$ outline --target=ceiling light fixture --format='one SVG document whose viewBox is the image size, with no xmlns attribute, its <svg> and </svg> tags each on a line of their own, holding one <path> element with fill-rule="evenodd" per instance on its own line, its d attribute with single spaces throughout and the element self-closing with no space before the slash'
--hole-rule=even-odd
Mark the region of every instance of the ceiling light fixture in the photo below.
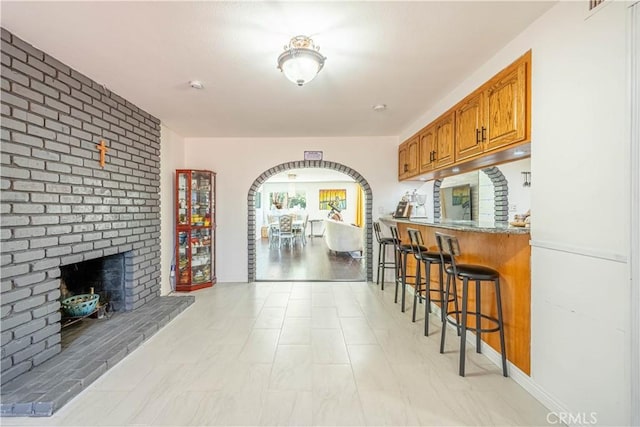
<svg viewBox="0 0 640 427">
<path fill-rule="evenodd" d="M 323 67 L 326 58 L 319 53 L 319 46 L 315 45 L 312 39 L 306 36 L 299 35 L 291 39 L 288 45 L 283 46 L 285 51 L 278 56 L 278 67 L 289 80 L 301 86 L 313 80 Z"/>
<path fill-rule="evenodd" d="M 189 82 L 189 84 L 190 86 L 195 89 L 203 89 L 204 87 L 203 83 L 201 81 L 195 80 L 193 80 Z"/>
</svg>

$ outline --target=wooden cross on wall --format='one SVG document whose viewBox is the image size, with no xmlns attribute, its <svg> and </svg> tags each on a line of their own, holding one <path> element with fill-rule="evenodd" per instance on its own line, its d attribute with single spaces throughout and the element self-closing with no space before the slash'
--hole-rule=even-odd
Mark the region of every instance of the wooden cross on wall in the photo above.
<svg viewBox="0 0 640 427">
<path fill-rule="evenodd" d="M 105 146 L 105 142 L 103 139 L 96 147 L 100 152 L 100 165 L 103 169 L 105 165 L 105 161 L 106 153 L 109 149 Z"/>
</svg>

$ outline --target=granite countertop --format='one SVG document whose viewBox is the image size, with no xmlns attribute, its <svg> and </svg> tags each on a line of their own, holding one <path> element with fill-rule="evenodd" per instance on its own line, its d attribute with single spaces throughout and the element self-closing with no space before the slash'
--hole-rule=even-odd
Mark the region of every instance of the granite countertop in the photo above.
<svg viewBox="0 0 640 427">
<path fill-rule="evenodd" d="M 530 230 L 528 227 L 517 227 L 511 226 L 507 223 L 501 223 L 483 222 L 463 220 L 443 220 L 439 222 L 435 222 L 431 219 L 425 218 L 395 218 L 390 215 L 379 217 L 381 222 L 392 223 L 400 223 L 422 225 L 446 229 L 466 231 L 488 233 L 515 234 L 529 234 Z"/>
</svg>

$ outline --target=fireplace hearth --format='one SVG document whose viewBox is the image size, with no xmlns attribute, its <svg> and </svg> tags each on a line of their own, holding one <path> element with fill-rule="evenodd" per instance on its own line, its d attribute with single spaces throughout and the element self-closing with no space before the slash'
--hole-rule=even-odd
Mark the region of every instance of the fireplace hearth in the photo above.
<svg viewBox="0 0 640 427">
<path fill-rule="evenodd" d="M 39 366 L 2 386 L 0 412 L 3 417 L 20 416 L 42 417 L 51 415 L 158 331 L 195 301 L 195 297 L 191 295 L 158 297 L 135 311 L 117 312 L 108 320 L 86 319 L 68 328 L 70 333 L 62 339 L 62 352 Z"/>
</svg>

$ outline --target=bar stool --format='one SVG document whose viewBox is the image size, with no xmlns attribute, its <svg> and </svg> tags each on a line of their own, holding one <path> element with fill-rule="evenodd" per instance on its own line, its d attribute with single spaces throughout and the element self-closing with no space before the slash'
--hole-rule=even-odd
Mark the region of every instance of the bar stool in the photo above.
<svg viewBox="0 0 640 427">
<path fill-rule="evenodd" d="M 454 302 L 456 311 L 458 311 L 457 299 L 454 294 L 449 296 L 448 300 L 445 300 L 444 282 L 443 277 L 444 273 L 443 262 L 450 263 L 450 257 L 447 253 L 443 256 L 437 251 L 424 250 L 425 246 L 421 231 L 420 230 L 407 228 L 414 256 L 417 262 L 416 273 L 416 288 L 414 294 L 414 299 L 412 321 L 415 322 L 416 316 L 416 305 L 418 298 L 422 299 L 422 286 L 424 283 L 425 303 L 425 316 L 424 335 L 429 336 L 429 314 L 431 311 L 431 302 L 441 303 L 441 321 L 444 323 L 446 309 L 444 301 L 450 302 Z M 438 288 L 431 288 L 431 266 L 435 264 L 438 266 L 439 277 Z M 423 282 L 421 276 L 422 264 L 424 264 L 425 278 Z M 432 291 L 437 294 L 434 299 L 431 295 Z"/>
<path fill-rule="evenodd" d="M 502 360 L 503 376 L 508 377 L 506 358 L 506 351 L 500 289 L 499 272 L 486 266 L 470 264 L 457 264 L 455 258 L 460 255 L 460 249 L 457 237 L 437 232 L 435 234 L 438 247 L 444 261 L 444 256 L 449 255 L 451 260 L 445 268 L 447 275 L 447 284 L 445 294 L 445 300 L 449 300 L 451 280 L 455 285 L 456 279 L 461 279 L 463 284 L 462 293 L 462 310 L 447 311 L 445 319 L 456 326 L 460 332 L 460 352 L 459 375 L 464 377 L 465 371 L 466 330 L 476 331 L 476 352 L 481 354 L 481 333 L 486 332 L 499 332 Z M 481 286 L 482 282 L 486 283 L 490 282 L 494 284 L 496 298 L 497 318 L 488 315 L 481 312 Z M 475 281 L 476 306 L 474 311 L 468 311 L 468 285 L 469 280 Z M 446 321 L 443 322 L 441 337 L 440 353 L 444 352 L 446 329 Z M 475 316 L 476 321 L 475 328 L 467 326 L 467 315 Z M 482 328 L 481 319 L 489 321 L 495 327 Z M 449 320 L 447 315 L 456 314 L 456 321 Z M 462 316 L 459 320 L 458 315 Z"/>
<path fill-rule="evenodd" d="M 406 287 L 407 284 L 413 284 L 417 289 L 416 280 L 416 276 L 407 274 L 407 260 L 409 254 L 413 254 L 413 250 L 411 244 L 403 244 L 399 236 L 397 226 L 390 226 L 391 233 L 394 240 L 395 266 L 396 277 L 395 284 L 395 297 L 394 302 L 398 303 L 398 287 L 402 286 L 402 292 L 401 311 L 405 313 Z M 423 250 L 427 252 L 427 248 L 422 247 Z"/>
<path fill-rule="evenodd" d="M 383 237 L 382 234 L 379 222 L 374 222 L 373 226 L 377 242 L 379 246 L 378 253 L 378 263 L 376 284 L 381 284 L 381 290 L 384 290 L 384 285 L 386 269 L 395 269 L 395 261 L 386 261 L 387 248 L 389 247 L 394 248 L 394 241 L 392 237 Z M 380 277 L 382 274 L 382 282 L 380 282 Z"/>
</svg>

